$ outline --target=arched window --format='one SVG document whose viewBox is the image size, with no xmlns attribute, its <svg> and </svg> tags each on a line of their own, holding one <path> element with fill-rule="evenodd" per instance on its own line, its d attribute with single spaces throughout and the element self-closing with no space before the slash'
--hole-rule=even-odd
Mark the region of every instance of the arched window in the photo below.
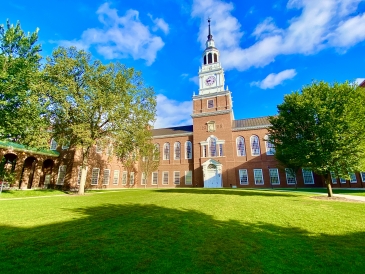
<svg viewBox="0 0 365 274">
<path fill-rule="evenodd" d="M 170 152 L 170 145 L 169 143 L 165 143 L 164 145 L 163 154 L 163 159 L 165 160 L 169 160 Z"/>
<path fill-rule="evenodd" d="M 185 155 L 186 159 L 192 159 L 192 145 L 190 141 L 187 141 L 185 144 Z"/>
<path fill-rule="evenodd" d="M 266 151 L 267 155 L 274 155 L 275 153 L 275 147 L 269 140 L 269 136 L 267 135 L 265 135 L 265 139 L 264 137 L 265 141 Z"/>
<path fill-rule="evenodd" d="M 175 142 L 174 145 L 174 158 L 175 160 L 179 160 L 180 159 L 181 151 L 180 142 Z"/>
<path fill-rule="evenodd" d="M 254 135 L 253 136 L 252 135 L 250 139 L 251 147 L 251 152 L 252 156 L 256 156 L 260 155 L 260 147 L 259 140 L 258 136 Z"/>
<path fill-rule="evenodd" d="M 212 53 L 209 53 L 208 56 L 208 64 L 211 64 L 212 62 Z"/>
<path fill-rule="evenodd" d="M 208 64 L 207 63 L 207 59 L 205 54 L 204 56 L 204 65 Z"/>
<path fill-rule="evenodd" d="M 209 148 L 210 156 L 212 157 L 216 157 L 217 155 L 217 141 L 216 137 L 209 137 Z"/>
<path fill-rule="evenodd" d="M 57 150 L 58 145 L 56 141 L 52 138 L 50 145 L 50 150 Z"/>
<path fill-rule="evenodd" d="M 217 55 L 218 54 L 214 53 L 214 61 L 216 64 L 217 60 Z"/>
<path fill-rule="evenodd" d="M 246 154 L 245 149 L 245 145 L 244 138 L 241 136 L 240 136 L 236 138 L 237 154 L 237 156 L 245 156 Z"/>
<path fill-rule="evenodd" d="M 154 160 L 158 160 L 160 151 L 160 146 L 159 144 L 155 144 L 154 147 L 153 161 Z"/>
</svg>

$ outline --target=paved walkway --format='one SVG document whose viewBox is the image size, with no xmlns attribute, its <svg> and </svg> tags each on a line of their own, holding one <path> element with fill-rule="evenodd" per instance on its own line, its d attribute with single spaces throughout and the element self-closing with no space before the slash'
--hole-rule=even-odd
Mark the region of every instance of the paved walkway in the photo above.
<svg viewBox="0 0 365 274">
<path fill-rule="evenodd" d="M 365 196 L 357 196 L 351 195 L 337 194 L 333 194 L 334 197 L 338 197 L 345 198 L 351 200 L 353 200 L 365 202 Z M 323 194 L 326 195 L 328 194 Z"/>
</svg>

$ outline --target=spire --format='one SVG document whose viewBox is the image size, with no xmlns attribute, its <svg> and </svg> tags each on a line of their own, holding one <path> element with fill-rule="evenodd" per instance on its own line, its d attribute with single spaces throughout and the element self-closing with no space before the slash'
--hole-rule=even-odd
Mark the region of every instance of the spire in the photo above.
<svg viewBox="0 0 365 274">
<path fill-rule="evenodd" d="M 209 40 L 212 40 L 212 38 L 210 26 L 210 21 L 211 23 L 210 18 L 208 18 L 208 23 L 209 33 L 207 37 L 209 42 Z"/>
</svg>

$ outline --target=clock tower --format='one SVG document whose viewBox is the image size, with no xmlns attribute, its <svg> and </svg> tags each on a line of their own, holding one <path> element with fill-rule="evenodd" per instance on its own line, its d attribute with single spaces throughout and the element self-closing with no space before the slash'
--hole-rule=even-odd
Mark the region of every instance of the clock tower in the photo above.
<svg viewBox="0 0 365 274">
<path fill-rule="evenodd" d="M 199 70 L 199 95 L 208 94 L 223 91 L 224 89 L 224 72 L 221 66 L 220 61 L 220 57 L 219 50 L 215 46 L 214 40 L 211 34 L 210 23 L 210 19 L 208 20 L 209 28 L 209 33 L 207 37 L 208 39 L 206 43 L 206 48 L 202 54 L 203 60 L 203 66 Z"/>
</svg>

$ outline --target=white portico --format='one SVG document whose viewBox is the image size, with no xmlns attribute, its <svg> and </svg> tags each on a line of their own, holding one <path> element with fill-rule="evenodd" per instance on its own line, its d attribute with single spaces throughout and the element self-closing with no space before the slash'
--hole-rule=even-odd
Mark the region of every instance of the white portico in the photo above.
<svg viewBox="0 0 365 274">
<path fill-rule="evenodd" d="M 204 181 L 204 188 L 222 188 L 222 164 L 219 162 L 213 159 L 209 159 L 204 163 L 202 164 Z"/>
</svg>

